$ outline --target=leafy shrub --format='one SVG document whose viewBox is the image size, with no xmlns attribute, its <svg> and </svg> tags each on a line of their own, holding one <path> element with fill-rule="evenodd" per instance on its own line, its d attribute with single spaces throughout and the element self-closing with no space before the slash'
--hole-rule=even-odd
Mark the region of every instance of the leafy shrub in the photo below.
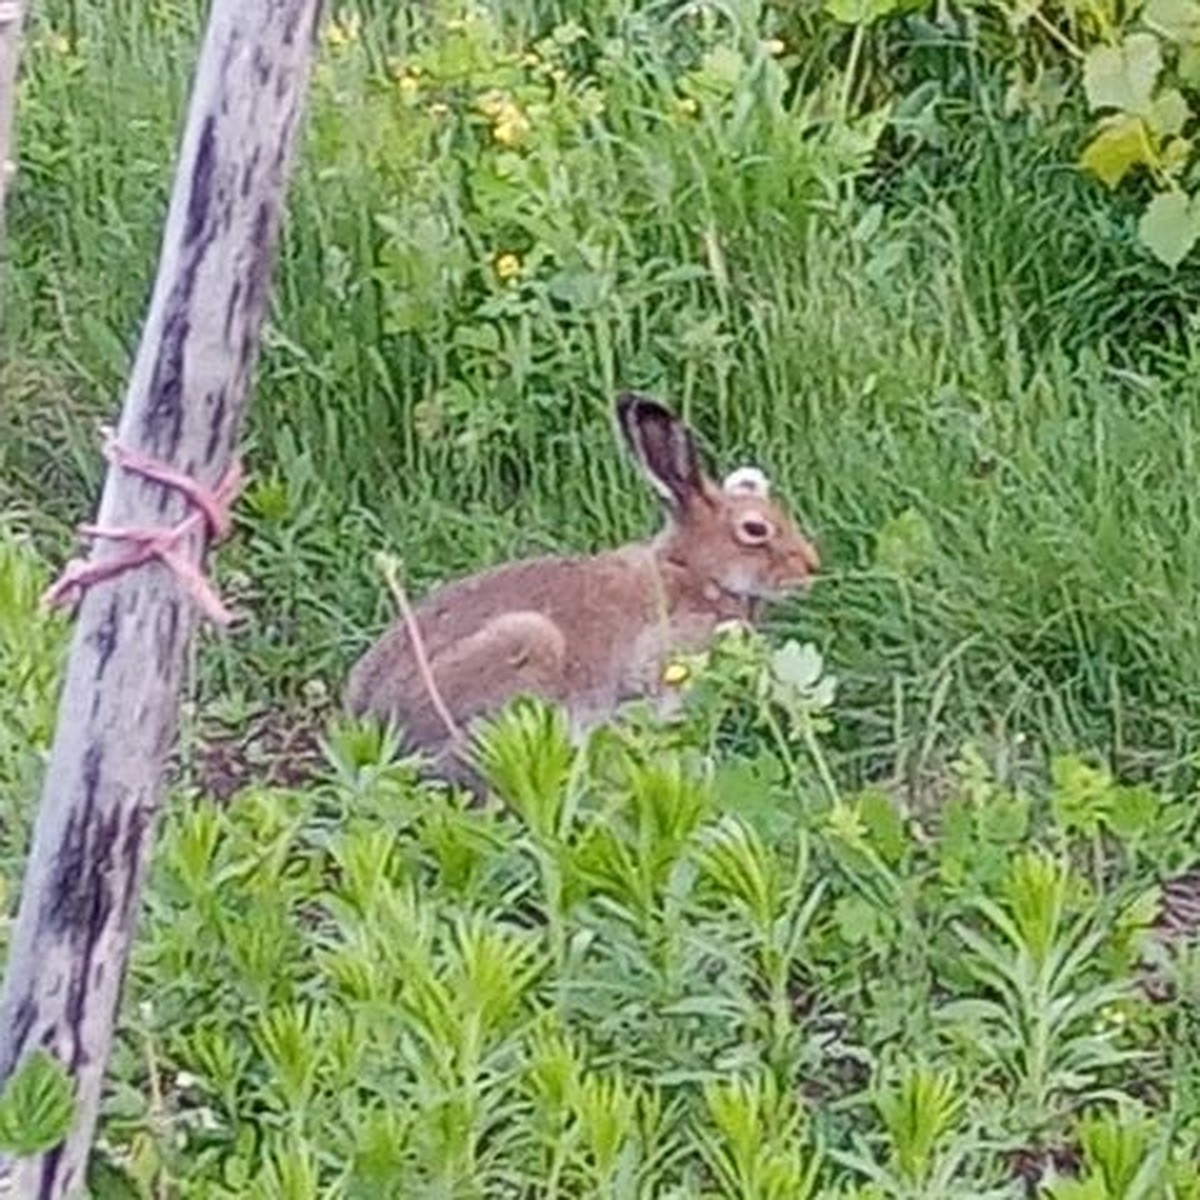
<svg viewBox="0 0 1200 1200">
<path fill-rule="evenodd" d="M 48 746 L 54 725 L 57 687 L 64 658 L 63 623 L 38 616 L 39 597 L 50 580 L 44 563 L 16 523 L 0 522 L 0 681 L 0 805 L 0 841 L 14 852 L 23 852 L 31 824 L 32 805 L 40 787 L 43 754 Z M 0 879 L 0 910 L 6 906 L 7 899 Z"/>
<path fill-rule="evenodd" d="M 1156 1171 L 1153 1195 L 1186 1195 L 1200 1124 L 1191 1096 L 1190 998 L 1153 1005 L 1132 978 L 1155 914 L 1152 881 L 1196 844 L 1191 804 L 1119 785 L 1079 761 L 1062 761 L 1050 789 L 1009 785 L 968 752 L 941 813 L 910 812 L 884 789 L 843 795 L 824 757 L 835 687 L 815 652 L 790 642 L 776 651 L 739 634 L 681 668 L 688 700 L 680 720 L 664 727 L 635 713 L 575 748 L 557 711 L 520 700 L 481 733 L 480 760 L 506 804 L 477 807 L 418 777 L 385 732 L 369 725 L 331 725 L 325 778 L 300 791 L 250 786 L 224 809 L 199 795 L 176 795 L 155 861 L 105 1108 L 94 1179 L 124 1195 L 253 1196 L 520 1195 L 943 1196 L 1016 1194 L 1016 1163 L 1078 1143 L 1085 1187 Z M 0 1124 L 36 1141 L 39 1119 L 58 1120 L 45 1086 L 0 1101 Z M 1046 1175 L 1049 1196 L 1076 1195 L 1063 1171 Z"/>
<path fill-rule="evenodd" d="M 1061 169 L 1076 156 L 1124 189 L 1167 188 L 1143 234 L 1167 261 L 1187 247 L 1192 226 L 1186 9 L 1115 10 L 873 4 L 640 6 L 533 1 L 489 6 L 347 6 L 329 24 L 250 435 L 255 470 L 222 583 L 249 618 L 240 641 L 206 647 L 202 695 L 235 726 L 260 696 L 321 688 L 382 610 L 361 563 L 377 543 L 399 543 L 421 584 L 518 549 L 609 540 L 638 528 L 647 507 L 596 446 L 616 384 L 634 378 L 677 397 L 724 451 L 755 446 L 818 525 L 836 569 L 775 652 L 749 639 L 680 665 L 692 702 L 665 728 L 636 713 L 575 749 L 555 712 L 520 704 L 499 719 L 480 753 L 503 803 L 475 810 L 417 778 L 378 729 L 331 726 L 325 775 L 310 787 L 248 786 L 226 808 L 182 785 L 170 804 L 129 985 L 93 1178 L 96 1195 L 262 1196 L 515 1195 L 791 1196 L 1195 1195 L 1196 955 L 1166 956 L 1154 937 L 1159 883 L 1190 865 L 1198 840 L 1193 802 L 1050 748 L 1090 739 L 1138 774 L 1187 762 L 1195 741 L 1194 368 L 1187 288 L 1138 265 L 1124 201 L 1105 207 Z M 35 14 L 13 240 L 20 366 L 0 443 L 4 480 L 59 540 L 97 482 L 90 422 L 117 394 L 151 266 L 199 6 L 49 3 Z M 12 896 L 51 724 L 63 628 L 34 614 L 43 569 L 24 536 L 0 538 L 0 889 Z M 0 1102 L 0 1143 L 25 1148 L 52 1142 L 65 1116 L 61 1080 L 40 1062 Z M 1144 956 L 1176 995 L 1152 1004 L 1133 974 Z M 838 658 L 837 692 L 812 639 Z"/>
</svg>

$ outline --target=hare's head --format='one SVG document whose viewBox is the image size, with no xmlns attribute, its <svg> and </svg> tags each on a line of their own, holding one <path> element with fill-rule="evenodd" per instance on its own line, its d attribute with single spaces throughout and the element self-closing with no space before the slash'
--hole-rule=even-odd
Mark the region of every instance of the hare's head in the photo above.
<svg viewBox="0 0 1200 1200">
<path fill-rule="evenodd" d="M 625 392 L 617 400 L 617 420 L 630 449 L 667 510 L 671 522 L 661 542 L 665 555 L 728 593 L 746 598 L 773 599 L 807 587 L 820 562 L 816 551 L 781 506 L 771 496 L 767 477 L 757 468 L 743 467 L 734 471 L 719 485 L 708 478 L 701 466 L 694 437 L 686 425 L 655 400 Z"/>
</svg>

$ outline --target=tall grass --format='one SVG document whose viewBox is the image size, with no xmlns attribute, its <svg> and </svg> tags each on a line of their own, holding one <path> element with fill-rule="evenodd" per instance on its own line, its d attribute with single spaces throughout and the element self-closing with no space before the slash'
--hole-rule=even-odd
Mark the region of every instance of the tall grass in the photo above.
<svg viewBox="0 0 1200 1200">
<path fill-rule="evenodd" d="M 846 122 L 793 86 L 814 67 L 770 46 L 774 10 L 508 4 L 469 20 L 439 4 L 390 15 L 375 4 L 337 25 L 318 75 L 249 432 L 252 472 L 238 540 L 222 555 L 228 591 L 250 612 L 246 631 L 204 656 L 203 693 L 287 694 L 316 676 L 332 683 L 387 612 L 369 562 L 381 544 L 400 551 L 416 588 L 512 553 L 598 546 L 648 529 L 653 505 L 612 441 L 607 406 L 619 385 L 656 390 L 687 411 L 720 461 L 761 460 L 816 534 L 830 569 L 811 600 L 775 615 L 778 629 L 817 639 L 847 683 L 841 746 L 863 772 L 918 772 L 963 737 L 1093 745 L 1130 769 L 1176 768 L 1192 753 L 1190 698 L 1199 669 L 1200 532 L 1191 482 L 1200 409 L 1187 286 L 1139 259 L 1125 223 L 1068 170 L 1064 137 L 1035 141 L 997 115 L 997 90 L 968 43 L 937 48 L 972 85 L 969 112 L 948 92 L 934 146 L 896 142 L 894 178 L 885 186 L 869 119 Z M 115 412 L 151 278 L 201 6 L 47 2 L 35 10 L 21 117 L 22 182 L 14 198 L 0 465 L 7 499 L 22 504 L 61 554 L 64 527 L 85 512 L 99 480 L 93 423 Z M 515 101 L 528 124 L 519 145 L 506 145 L 485 97 L 496 88 Z M 516 279 L 496 275 L 500 254 L 521 260 Z"/>
</svg>

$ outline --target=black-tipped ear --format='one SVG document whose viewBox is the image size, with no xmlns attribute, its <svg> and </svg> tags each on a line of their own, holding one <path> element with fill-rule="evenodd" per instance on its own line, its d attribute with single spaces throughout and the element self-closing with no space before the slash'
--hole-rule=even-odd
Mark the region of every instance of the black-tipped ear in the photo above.
<svg viewBox="0 0 1200 1200">
<path fill-rule="evenodd" d="M 616 404 L 617 419 L 629 447 L 655 491 L 675 512 L 681 512 L 704 492 L 704 476 L 694 438 L 689 428 L 664 406 L 646 396 L 626 392 L 619 395 Z"/>
</svg>

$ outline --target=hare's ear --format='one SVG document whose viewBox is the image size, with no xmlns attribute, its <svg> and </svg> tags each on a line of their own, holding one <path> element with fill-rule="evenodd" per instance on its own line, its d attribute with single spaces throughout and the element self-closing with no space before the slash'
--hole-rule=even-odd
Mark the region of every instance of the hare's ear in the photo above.
<svg viewBox="0 0 1200 1200">
<path fill-rule="evenodd" d="M 666 408 L 650 398 L 632 393 L 622 393 L 616 401 L 617 419 L 628 446 L 654 489 L 674 512 L 679 513 L 705 494 L 705 480 L 694 438 L 688 427 Z"/>
</svg>

